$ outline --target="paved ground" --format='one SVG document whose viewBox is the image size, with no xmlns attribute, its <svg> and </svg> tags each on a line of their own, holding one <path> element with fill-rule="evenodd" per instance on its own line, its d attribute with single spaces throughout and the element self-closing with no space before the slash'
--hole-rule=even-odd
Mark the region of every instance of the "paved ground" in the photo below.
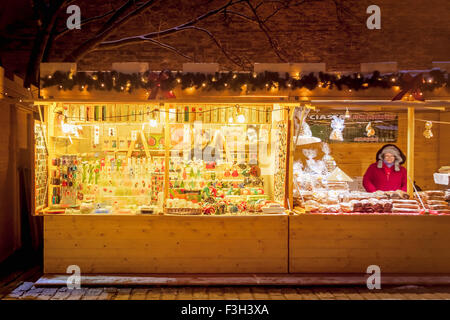
<svg viewBox="0 0 450 320">
<path fill-rule="evenodd" d="M 0 299 L 11 300 L 23 299 L 40 300 L 197 300 L 252 300 L 256 299 L 271 300 L 371 300 L 389 299 L 410 300 L 422 299 L 450 300 L 450 286 L 406 286 L 384 287 L 380 290 L 369 290 L 364 287 L 349 286 L 345 287 L 330 286 L 326 287 L 281 287 L 267 286 L 201 287 L 194 286 L 174 287 L 138 287 L 134 288 L 116 287 L 83 287 L 79 290 L 70 290 L 65 287 L 45 288 L 35 288 L 34 284 L 42 275 L 42 266 L 25 266 L 20 269 L 0 276 Z"/>
<path fill-rule="evenodd" d="M 378 290 L 371 290 L 361 287 L 311 287 L 307 288 L 281 287 L 168 287 L 122 288 L 111 287 L 103 288 L 82 288 L 78 290 L 70 290 L 65 287 L 59 288 L 37 288 L 33 286 L 33 282 L 22 282 L 18 287 L 0 297 L 0 299 L 11 300 L 21 299 L 42 300 L 193 300 L 252 300 L 256 299 L 271 300 L 373 300 L 387 299 L 406 300 L 428 299 L 439 300 L 443 299 L 450 300 L 450 287 L 440 287 L 436 286 L 430 287 L 408 286 L 385 288 Z"/>
</svg>

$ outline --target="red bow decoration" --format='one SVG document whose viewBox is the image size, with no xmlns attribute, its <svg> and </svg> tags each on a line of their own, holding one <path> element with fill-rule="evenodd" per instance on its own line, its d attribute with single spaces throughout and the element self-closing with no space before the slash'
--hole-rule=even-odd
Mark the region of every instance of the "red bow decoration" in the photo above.
<svg viewBox="0 0 450 320">
<path fill-rule="evenodd" d="M 405 83 L 404 89 L 397 94 L 392 100 L 392 101 L 401 100 L 405 94 L 409 92 L 410 91 L 415 100 L 424 101 L 426 101 L 425 100 L 421 91 L 419 87 L 423 81 L 423 78 L 421 73 L 413 77 L 407 73 L 403 78 L 406 84 Z"/>
<path fill-rule="evenodd" d="M 156 99 L 156 98 L 160 88 L 164 98 L 175 98 L 175 96 L 172 90 L 165 90 L 160 86 L 162 86 L 162 82 L 168 79 L 169 79 L 170 73 L 168 70 L 163 70 L 158 74 L 153 72 L 149 74 L 148 79 L 150 82 L 154 82 L 155 83 L 155 87 L 151 90 L 151 93 L 148 99 L 148 100 L 152 100 Z"/>
</svg>

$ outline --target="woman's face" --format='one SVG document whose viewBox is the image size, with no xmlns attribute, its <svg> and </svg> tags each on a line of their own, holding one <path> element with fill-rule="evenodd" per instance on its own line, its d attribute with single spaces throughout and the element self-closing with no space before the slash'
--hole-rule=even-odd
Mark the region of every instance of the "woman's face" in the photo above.
<svg viewBox="0 0 450 320">
<path fill-rule="evenodd" d="M 384 156 L 384 160 L 388 163 L 390 164 L 394 162 L 395 160 L 395 156 L 393 154 L 389 153 L 385 153 Z"/>
</svg>

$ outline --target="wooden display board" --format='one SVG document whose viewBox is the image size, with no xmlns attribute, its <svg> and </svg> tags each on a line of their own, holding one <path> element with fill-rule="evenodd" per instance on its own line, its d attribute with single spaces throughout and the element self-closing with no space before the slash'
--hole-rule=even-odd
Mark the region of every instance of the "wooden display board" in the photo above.
<svg viewBox="0 0 450 320">
<path fill-rule="evenodd" d="M 34 177 L 32 195 L 34 199 L 33 213 L 35 213 L 47 206 L 48 188 L 48 157 L 46 148 L 46 143 L 45 139 L 46 133 L 46 126 L 39 121 L 35 121 L 34 126 L 34 139 L 35 143 L 34 150 L 34 164 L 35 164 L 33 172 Z"/>
<path fill-rule="evenodd" d="M 150 216 L 140 215 L 136 216 L 100 215 L 94 216 L 72 215 L 44 216 L 44 273 L 65 273 L 68 265 L 78 265 L 83 273 L 288 273 L 288 215 L 236 216 Z"/>
</svg>

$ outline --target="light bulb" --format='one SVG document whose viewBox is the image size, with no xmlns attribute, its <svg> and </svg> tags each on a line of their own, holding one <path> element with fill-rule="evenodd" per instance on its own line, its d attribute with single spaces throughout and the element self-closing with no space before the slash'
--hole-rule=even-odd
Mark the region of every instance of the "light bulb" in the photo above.
<svg viewBox="0 0 450 320">
<path fill-rule="evenodd" d="M 150 122 L 150 126 L 152 127 L 156 127 L 157 125 L 157 121 L 155 119 L 151 119 Z"/>
<path fill-rule="evenodd" d="M 241 114 L 237 117 L 237 121 L 240 123 L 244 123 L 245 121 L 245 116 L 242 114 Z"/>
<path fill-rule="evenodd" d="M 233 123 L 233 117 L 229 117 L 228 121 L 229 123 Z"/>
</svg>

